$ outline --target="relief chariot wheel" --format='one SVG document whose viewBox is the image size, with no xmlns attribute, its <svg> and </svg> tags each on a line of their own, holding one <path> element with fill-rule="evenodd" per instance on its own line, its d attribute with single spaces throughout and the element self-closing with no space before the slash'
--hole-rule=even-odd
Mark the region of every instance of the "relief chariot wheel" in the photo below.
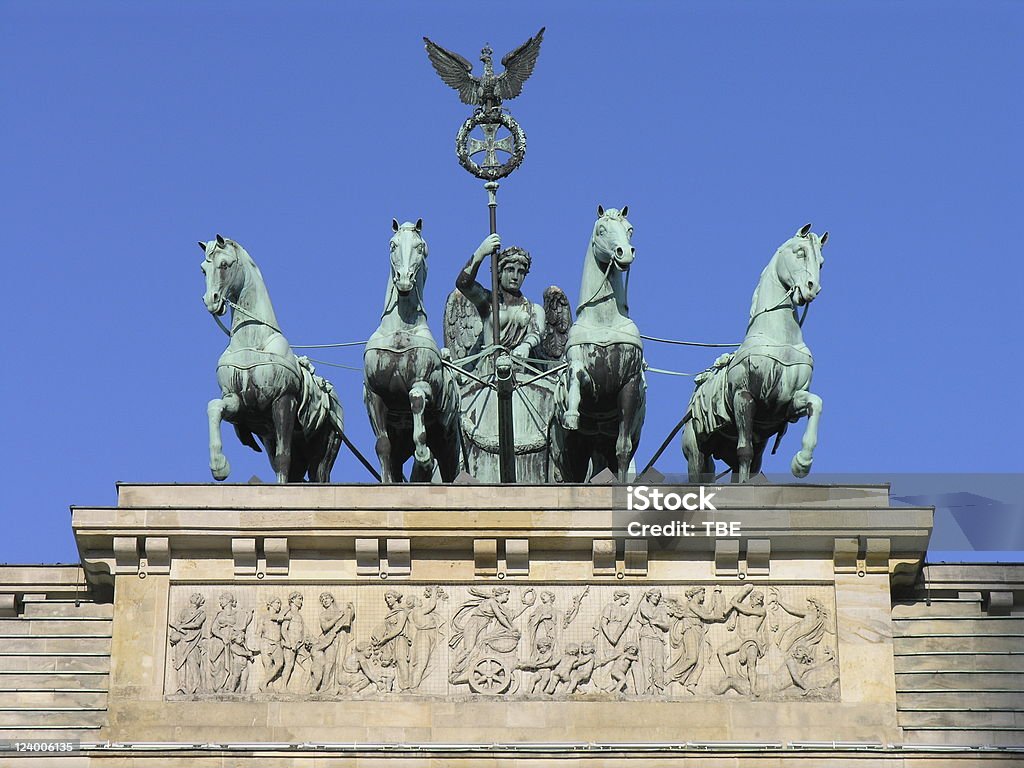
<svg viewBox="0 0 1024 768">
<path fill-rule="evenodd" d="M 510 174 L 519 167 L 525 157 L 526 147 L 526 134 L 511 115 L 497 108 L 489 110 L 479 109 L 463 123 L 456 137 L 456 151 L 459 162 L 465 169 L 478 178 L 488 181 L 495 181 Z M 483 139 L 479 139 L 471 135 L 476 128 L 481 128 Z M 472 157 L 484 154 L 483 163 L 479 165 Z M 499 151 L 509 158 L 502 163 L 498 158 Z M 499 133 L 505 134 L 499 138 Z"/>
<path fill-rule="evenodd" d="M 489 695 L 496 695 L 504 693 L 509 689 L 512 681 L 511 668 L 507 663 L 496 657 L 483 657 L 474 664 L 468 673 L 468 683 L 471 690 L 475 693 Z"/>
</svg>

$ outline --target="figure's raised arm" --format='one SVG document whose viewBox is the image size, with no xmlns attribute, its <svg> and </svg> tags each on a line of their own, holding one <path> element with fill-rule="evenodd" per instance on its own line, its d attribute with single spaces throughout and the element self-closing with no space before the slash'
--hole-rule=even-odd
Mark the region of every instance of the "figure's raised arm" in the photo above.
<svg viewBox="0 0 1024 768">
<path fill-rule="evenodd" d="M 476 305 L 479 309 L 487 307 L 490 300 L 490 292 L 476 280 L 482 261 L 489 255 L 499 250 L 501 246 L 500 236 L 495 233 L 487 236 L 481 243 L 456 279 L 456 288 Z"/>
</svg>

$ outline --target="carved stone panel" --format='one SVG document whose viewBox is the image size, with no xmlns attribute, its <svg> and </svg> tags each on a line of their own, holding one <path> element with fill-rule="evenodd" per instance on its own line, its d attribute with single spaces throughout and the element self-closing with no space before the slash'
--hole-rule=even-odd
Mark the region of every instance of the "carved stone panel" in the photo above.
<svg viewBox="0 0 1024 768">
<path fill-rule="evenodd" d="M 637 585 L 455 584 L 405 585 L 175 585 L 171 588 L 165 692 L 167 698 L 319 699 L 490 696 L 536 699 L 596 698 L 689 699 L 725 696 L 775 700 L 839 700 L 839 688 L 834 594 L 828 585 L 693 584 Z"/>
</svg>

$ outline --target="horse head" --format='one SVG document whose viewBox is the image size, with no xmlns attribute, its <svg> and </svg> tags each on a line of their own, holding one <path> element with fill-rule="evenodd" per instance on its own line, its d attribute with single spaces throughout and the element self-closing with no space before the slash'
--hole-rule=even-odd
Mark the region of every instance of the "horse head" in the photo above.
<svg viewBox="0 0 1024 768">
<path fill-rule="evenodd" d="M 236 302 L 245 284 L 245 262 L 248 257 L 244 250 L 234 241 L 217 234 L 215 240 L 207 242 L 199 241 L 199 246 L 204 252 L 205 256 L 200 265 L 206 279 L 206 290 L 203 299 L 207 309 L 211 314 L 219 316 L 224 314 L 227 308 L 227 302 Z"/>
<path fill-rule="evenodd" d="M 598 218 L 594 227 L 591 250 L 603 271 L 613 266 L 620 271 L 628 270 L 635 257 L 635 249 L 630 242 L 634 230 L 627 219 L 628 205 L 619 210 L 612 208 L 607 210 L 598 205 Z"/>
<path fill-rule="evenodd" d="M 792 293 L 795 303 L 800 306 L 811 303 L 821 290 L 820 271 L 824 263 L 822 249 L 828 239 L 828 231 L 819 236 L 811 231 L 811 224 L 806 224 L 790 239 L 781 246 L 775 254 L 774 265 L 776 276 L 783 287 Z"/>
<path fill-rule="evenodd" d="M 396 291 L 402 296 L 406 296 L 415 288 L 422 294 L 422 288 L 426 278 L 426 260 L 428 252 L 426 243 L 422 236 L 422 219 L 418 219 L 415 224 L 408 222 L 400 225 L 397 220 L 393 218 L 392 225 L 394 233 L 390 241 L 391 280 Z"/>
</svg>

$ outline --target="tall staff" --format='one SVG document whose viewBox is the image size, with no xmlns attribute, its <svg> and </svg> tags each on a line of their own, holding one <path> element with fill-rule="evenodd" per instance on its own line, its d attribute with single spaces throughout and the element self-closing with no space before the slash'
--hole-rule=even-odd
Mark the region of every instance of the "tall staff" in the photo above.
<svg viewBox="0 0 1024 768">
<path fill-rule="evenodd" d="M 427 54 L 437 73 L 446 84 L 458 91 L 462 102 L 477 107 L 473 114 L 464 122 L 456 136 L 456 153 L 461 166 L 476 177 L 484 180 L 488 198 L 490 233 L 497 233 L 496 221 L 498 180 L 511 174 L 524 160 L 526 148 L 526 134 L 507 111 L 501 108 L 502 101 L 518 96 L 535 65 L 544 33 L 543 29 L 501 59 L 506 70 L 499 75 L 494 74 L 492 61 L 493 50 L 487 44 L 480 52 L 485 71 L 479 79 L 472 74 L 473 65 L 460 55 L 441 47 L 424 37 Z M 509 350 L 503 348 L 500 339 L 500 318 L 498 252 L 491 254 L 491 288 L 492 339 L 497 355 L 494 366 L 498 401 L 499 477 L 502 484 L 516 481 L 512 399 L 515 386 L 514 370 Z M 509 156 L 505 162 L 499 162 L 498 152 Z M 478 164 L 473 158 L 482 154 L 483 162 Z M 472 135 L 478 128 L 483 138 Z"/>
</svg>

